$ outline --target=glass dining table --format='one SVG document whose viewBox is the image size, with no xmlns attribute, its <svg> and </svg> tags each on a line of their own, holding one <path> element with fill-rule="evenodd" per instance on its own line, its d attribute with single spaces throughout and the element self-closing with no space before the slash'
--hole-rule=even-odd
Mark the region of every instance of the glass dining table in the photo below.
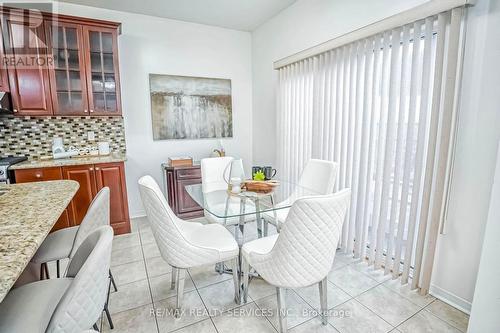
<svg viewBox="0 0 500 333">
<path fill-rule="evenodd" d="M 219 223 L 227 227 L 230 231 L 234 226 L 234 235 L 240 249 L 246 241 L 253 240 L 246 235 L 255 236 L 255 233 L 248 232 L 247 224 L 251 223 L 255 223 L 256 227 L 256 236 L 260 238 L 268 235 L 268 223 L 270 222 L 275 225 L 274 221 L 278 218 L 278 211 L 290 208 L 295 200 L 301 197 L 320 195 L 313 189 L 307 188 L 296 183 L 283 180 L 276 180 L 277 184 L 270 193 L 261 193 L 243 190 L 239 193 L 233 193 L 228 190 L 220 190 L 204 192 L 201 184 L 188 185 L 185 188 L 187 192 L 194 201 L 205 210 L 205 216 L 211 223 Z M 222 265 L 218 265 L 215 269 L 221 273 L 230 271 Z"/>
</svg>

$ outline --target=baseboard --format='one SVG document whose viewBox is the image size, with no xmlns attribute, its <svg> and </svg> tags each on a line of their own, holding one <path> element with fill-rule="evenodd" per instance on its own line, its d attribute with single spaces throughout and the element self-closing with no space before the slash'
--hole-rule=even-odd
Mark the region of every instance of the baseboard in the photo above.
<svg viewBox="0 0 500 333">
<path fill-rule="evenodd" d="M 466 313 L 470 315 L 472 303 L 468 301 L 445 290 L 435 285 L 431 285 L 429 293 L 433 296 L 442 301 Z"/>
</svg>

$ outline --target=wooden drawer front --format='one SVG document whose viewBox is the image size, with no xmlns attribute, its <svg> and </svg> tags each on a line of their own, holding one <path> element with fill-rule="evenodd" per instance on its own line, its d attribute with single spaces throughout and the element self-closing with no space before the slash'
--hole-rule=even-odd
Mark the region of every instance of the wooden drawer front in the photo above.
<svg viewBox="0 0 500 333">
<path fill-rule="evenodd" d="M 36 182 L 38 181 L 59 180 L 63 179 L 62 172 L 60 167 L 52 167 L 48 168 L 28 169 L 15 170 L 16 183 Z"/>
<path fill-rule="evenodd" d="M 201 169 L 199 168 L 193 168 L 189 169 L 184 169 L 176 170 L 176 173 L 177 179 L 188 179 L 197 178 L 201 179 Z"/>
</svg>

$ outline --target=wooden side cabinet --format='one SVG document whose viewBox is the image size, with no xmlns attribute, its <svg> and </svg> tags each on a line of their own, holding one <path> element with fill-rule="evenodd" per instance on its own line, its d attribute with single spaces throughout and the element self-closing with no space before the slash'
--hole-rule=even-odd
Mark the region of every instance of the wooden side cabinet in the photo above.
<svg viewBox="0 0 500 333">
<path fill-rule="evenodd" d="M 104 187 L 109 187 L 110 191 L 110 224 L 113 228 L 116 235 L 130 232 L 130 221 L 129 217 L 124 165 L 123 161 L 114 163 L 109 163 L 82 165 L 73 166 L 15 170 L 15 177 L 17 183 L 27 182 L 68 179 L 77 181 L 80 187 L 65 211 L 61 216 L 52 231 L 80 224 L 85 216 L 92 201 L 99 191 Z"/>
<path fill-rule="evenodd" d="M 199 165 L 187 167 L 165 167 L 166 177 L 168 201 L 173 211 L 179 218 L 188 219 L 200 217 L 204 216 L 203 208 L 196 203 L 186 191 L 185 186 L 196 184 L 201 184 L 201 172 Z"/>
</svg>

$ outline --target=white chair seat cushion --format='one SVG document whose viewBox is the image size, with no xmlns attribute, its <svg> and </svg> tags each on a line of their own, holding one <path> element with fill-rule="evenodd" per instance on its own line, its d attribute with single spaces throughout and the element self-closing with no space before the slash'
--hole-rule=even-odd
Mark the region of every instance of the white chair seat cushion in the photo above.
<svg viewBox="0 0 500 333">
<path fill-rule="evenodd" d="M 280 229 L 285 221 L 288 214 L 290 210 L 290 208 L 283 208 L 275 211 L 276 215 L 276 220 L 273 211 L 271 211 L 263 213 L 263 218 L 268 222 L 274 225 L 279 229 Z"/>
<path fill-rule="evenodd" d="M 78 226 L 58 230 L 48 235 L 38 250 L 33 257 L 31 261 L 35 263 L 42 263 L 68 258 L 70 255 L 78 228 Z"/>
<path fill-rule="evenodd" d="M 187 230 L 183 228 L 182 233 L 186 240 L 194 246 L 207 249 L 214 250 L 219 252 L 219 257 L 216 261 L 223 261 L 231 259 L 238 255 L 239 249 L 237 244 L 233 236 L 223 225 L 213 224 L 203 225 L 196 222 L 196 226 L 190 226 Z M 189 222 L 184 222 L 183 227 L 190 224 Z"/>
<path fill-rule="evenodd" d="M 59 302 L 68 288 L 72 284 L 73 278 L 61 278 L 59 279 L 49 279 L 27 284 L 21 287 L 11 290 L 4 300 L 0 304 L 0 332 L 19 332 L 40 333 L 45 332 L 53 314 Z"/>
<path fill-rule="evenodd" d="M 270 252 L 274 246 L 278 238 L 279 234 L 261 238 L 245 243 L 242 248 L 242 255 L 246 258 L 248 258 L 250 253 L 265 254 Z"/>
</svg>

